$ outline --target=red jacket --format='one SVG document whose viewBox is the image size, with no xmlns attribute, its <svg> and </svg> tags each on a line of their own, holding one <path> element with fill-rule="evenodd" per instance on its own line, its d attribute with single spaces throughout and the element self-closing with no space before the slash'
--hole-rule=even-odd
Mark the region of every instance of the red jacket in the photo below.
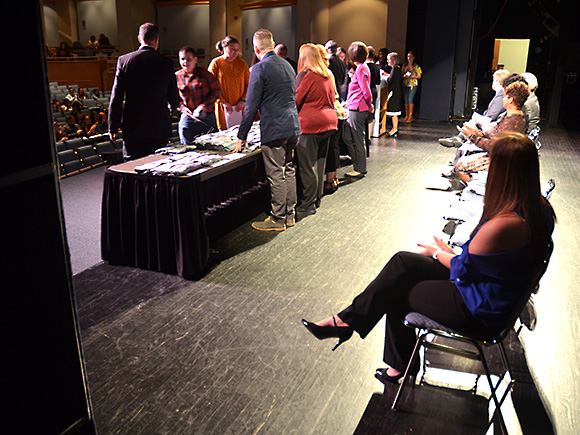
<svg viewBox="0 0 580 435">
<path fill-rule="evenodd" d="M 332 77 L 325 78 L 309 71 L 298 73 L 297 79 L 296 100 L 301 130 L 302 134 L 313 134 L 325 132 L 331 130 L 337 130 L 338 119 L 334 107 L 335 92 L 334 81 Z"/>
</svg>

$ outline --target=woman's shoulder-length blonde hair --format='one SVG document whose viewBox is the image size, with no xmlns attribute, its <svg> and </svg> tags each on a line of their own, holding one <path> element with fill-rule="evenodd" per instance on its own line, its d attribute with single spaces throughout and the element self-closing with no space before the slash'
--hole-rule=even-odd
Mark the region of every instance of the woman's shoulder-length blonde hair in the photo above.
<svg viewBox="0 0 580 435">
<path fill-rule="evenodd" d="M 298 68 L 298 73 L 308 70 L 325 78 L 332 76 L 327 66 L 327 62 L 322 56 L 321 50 L 316 44 L 310 43 L 306 43 L 301 46 L 299 52 Z"/>
</svg>

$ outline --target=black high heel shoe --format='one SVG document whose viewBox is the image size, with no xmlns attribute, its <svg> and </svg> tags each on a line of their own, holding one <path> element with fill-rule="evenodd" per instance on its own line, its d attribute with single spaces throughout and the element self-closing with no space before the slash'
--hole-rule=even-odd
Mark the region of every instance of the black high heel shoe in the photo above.
<svg viewBox="0 0 580 435">
<path fill-rule="evenodd" d="M 397 131 L 387 133 L 387 136 L 390 137 L 398 137 L 398 130 L 395 130 Z"/>
<path fill-rule="evenodd" d="M 384 384 L 389 383 L 394 384 L 398 384 L 400 379 L 404 376 L 404 372 L 399 373 L 398 375 L 392 376 L 388 375 L 387 372 L 388 368 L 378 368 L 375 373 L 375 377 Z"/>
<path fill-rule="evenodd" d="M 314 335 L 317 339 L 321 340 L 329 338 L 338 338 L 338 342 L 336 344 L 332 349 L 333 352 L 339 345 L 350 339 L 353 333 L 353 329 L 349 326 L 343 327 L 338 327 L 336 321 L 333 315 L 334 326 L 319 326 L 315 324 L 304 319 L 302 319 L 302 322 L 309 332 Z"/>
</svg>

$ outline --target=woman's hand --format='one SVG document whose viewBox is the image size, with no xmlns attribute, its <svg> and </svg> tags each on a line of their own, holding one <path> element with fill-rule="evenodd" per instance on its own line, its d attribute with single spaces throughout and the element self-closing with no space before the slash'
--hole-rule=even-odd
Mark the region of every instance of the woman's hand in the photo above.
<svg viewBox="0 0 580 435">
<path fill-rule="evenodd" d="M 244 110 L 245 106 L 245 102 L 244 101 L 240 101 L 236 104 L 235 109 L 236 112 L 240 112 Z"/>
<path fill-rule="evenodd" d="M 228 113 L 232 113 L 233 111 L 233 106 L 228 103 L 224 101 L 222 103 L 226 112 Z"/>
<path fill-rule="evenodd" d="M 474 127 L 466 123 L 461 127 L 458 127 L 459 131 L 469 137 L 470 135 L 480 136 L 482 135 L 481 131 L 480 131 Z"/>
<path fill-rule="evenodd" d="M 434 243 L 428 244 L 416 243 L 421 249 L 417 253 L 433 257 L 436 252 L 444 252 L 454 254 L 453 250 L 439 237 L 433 236 L 434 240 Z"/>
</svg>

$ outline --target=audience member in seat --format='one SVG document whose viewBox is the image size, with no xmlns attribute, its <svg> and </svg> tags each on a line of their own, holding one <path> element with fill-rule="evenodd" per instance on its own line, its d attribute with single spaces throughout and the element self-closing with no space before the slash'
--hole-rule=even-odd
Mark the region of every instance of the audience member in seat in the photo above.
<svg viewBox="0 0 580 435">
<path fill-rule="evenodd" d="M 405 326 L 402 321 L 408 312 L 418 312 L 454 330 L 491 338 L 504 328 L 526 292 L 547 253 L 555 220 L 553 209 L 541 193 L 538 154 L 534 143 L 523 134 L 512 133 L 496 138 L 491 149 L 491 158 L 482 217 L 458 255 L 440 238 L 434 236 L 434 243 L 428 244 L 419 243 L 417 252 L 400 252 L 395 254 L 379 274 L 362 293 L 355 297 L 351 305 L 334 316 L 315 323 L 303 320 L 303 324 L 317 339 L 338 338 L 337 346 L 350 338 L 355 331 L 364 339 L 386 313 L 384 361 L 389 367 L 378 369 L 375 376 L 384 383 L 397 383 L 407 366 L 415 343 L 415 331 Z"/>
<path fill-rule="evenodd" d="M 338 120 L 334 105 L 336 90 L 333 76 L 321 54 L 321 50 L 314 44 L 309 43 L 301 46 L 298 64 L 298 74 L 296 78 L 296 102 L 301 130 L 301 134 L 296 149 L 296 156 L 298 164 L 298 172 L 302 188 L 302 199 L 300 204 L 296 209 L 298 214 L 308 215 L 314 214 L 319 206 L 323 195 L 325 171 L 325 166 L 330 140 L 337 127 Z"/>
<path fill-rule="evenodd" d="M 72 56 L 72 54 L 70 48 L 65 42 L 61 42 L 58 49 L 56 51 L 56 56 L 59 57 L 68 57 Z"/>
<path fill-rule="evenodd" d="M 192 143 L 195 137 L 217 130 L 215 111 L 215 103 L 221 95 L 221 90 L 217 79 L 205 69 L 197 66 L 197 57 L 193 48 L 188 45 L 179 50 L 179 61 L 182 69 L 175 73 L 182 102 L 180 107 L 181 115 L 178 127 L 178 131 L 181 143 L 185 145 Z"/>
<path fill-rule="evenodd" d="M 84 131 L 76 121 L 76 118 L 74 114 L 70 114 L 66 116 L 66 124 L 62 128 L 62 134 L 69 139 L 83 136 Z"/>
<path fill-rule="evenodd" d="M 217 43 L 216 48 L 222 55 L 213 59 L 208 66 L 208 70 L 217 80 L 221 89 L 221 96 L 216 103 L 217 123 L 220 130 L 226 130 L 228 126 L 226 114 L 233 114 L 233 112 L 243 112 L 245 108 L 250 72 L 248 65 L 239 55 L 240 46 L 238 41 L 235 37 L 230 35 Z"/>
<path fill-rule="evenodd" d="M 56 121 L 53 122 L 53 127 L 55 135 L 55 139 L 58 143 L 58 141 L 66 140 L 66 138 L 63 134 L 61 125 Z"/>
<path fill-rule="evenodd" d="M 494 96 L 488 105 L 487 109 L 484 111 L 483 115 L 489 118 L 493 122 L 497 121 L 500 115 L 504 113 L 505 109 L 503 106 L 503 80 L 511 73 L 504 69 L 498 69 L 493 73 L 492 88 L 495 92 Z M 463 133 L 459 132 L 457 135 L 452 137 L 439 139 L 440 144 L 447 147 L 459 147 L 468 139 Z"/>
<path fill-rule="evenodd" d="M 88 132 L 89 136 L 106 134 L 108 131 L 107 115 L 103 112 L 99 112 L 97 115 L 97 120 L 90 128 Z"/>
<path fill-rule="evenodd" d="M 112 142 L 116 143 L 117 132 L 121 127 L 123 131 L 123 155 L 125 160 L 131 160 L 152 154 L 158 149 L 167 145 L 171 132 L 171 118 L 168 106 L 175 110 L 179 107 L 181 100 L 178 90 L 172 62 L 157 52 L 159 41 L 159 31 L 157 25 L 146 23 L 140 26 L 138 37 L 140 49 L 119 57 L 109 105 L 109 135 Z"/>
<path fill-rule="evenodd" d="M 91 35 L 87 44 L 87 48 L 91 50 L 96 51 L 99 47 L 99 43 L 97 39 L 93 34 L 92 37 Z"/>
</svg>

